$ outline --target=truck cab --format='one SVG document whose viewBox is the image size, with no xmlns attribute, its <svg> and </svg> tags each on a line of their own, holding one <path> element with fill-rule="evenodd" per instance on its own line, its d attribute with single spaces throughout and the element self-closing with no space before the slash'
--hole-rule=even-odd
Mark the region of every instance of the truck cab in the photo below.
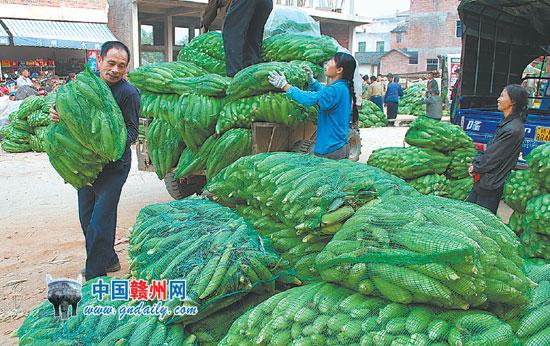
<svg viewBox="0 0 550 346">
<path fill-rule="evenodd" d="M 504 115 L 497 110 L 497 99 L 505 86 L 511 84 L 520 84 L 525 86 L 530 97 L 528 116 L 525 126 L 525 138 L 518 166 L 522 168 L 526 167 L 525 157 L 536 147 L 550 141 L 550 34 L 550 4 L 546 1 L 536 1 L 514 2 L 507 0 L 462 0 L 459 6 L 459 14 L 463 24 L 460 95 L 458 117 L 452 120 L 461 126 L 474 141 L 478 150 L 483 150 L 492 138 L 497 127 Z"/>
</svg>

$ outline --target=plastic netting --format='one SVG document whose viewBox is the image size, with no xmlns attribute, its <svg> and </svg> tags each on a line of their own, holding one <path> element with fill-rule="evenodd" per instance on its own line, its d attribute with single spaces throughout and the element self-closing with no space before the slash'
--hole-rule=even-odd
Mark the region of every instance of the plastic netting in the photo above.
<svg viewBox="0 0 550 346">
<path fill-rule="evenodd" d="M 539 182 L 546 190 L 550 191 L 550 143 L 546 143 L 537 147 L 538 148 L 533 149 L 526 159 L 529 165 L 531 171 L 535 180 Z"/>
<path fill-rule="evenodd" d="M 473 141 L 459 126 L 445 122 L 435 120 L 424 116 L 423 115 L 410 124 L 410 126 L 405 136 L 405 140 L 409 145 L 437 150 L 443 152 L 448 152 L 460 148 L 473 148 Z"/>
<path fill-rule="evenodd" d="M 210 152 L 206 164 L 206 178 L 209 180 L 219 173 L 221 170 L 241 157 L 250 155 L 252 151 L 252 134 L 250 130 L 244 129 L 236 128 L 227 131 L 217 139 Z"/>
<path fill-rule="evenodd" d="M 378 295 L 398 303 L 429 303 L 443 307 L 465 309 L 481 305 L 486 302 L 499 302 L 517 305 L 527 303 L 527 293 L 530 284 L 522 270 L 523 260 L 518 253 L 519 241 L 513 232 L 491 213 L 473 204 L 437 197 L 383 196 L 380 203 L 373 202 L 359 209 L 341 228 L 318 256 L 316 266 L 325 281 L 340 283 L 365 295 Z"/>
<path fill-rule="evenodd" d="M 54 319 L 52 304 L 47 300 L 31 311 L 17 332 L 19 339 L 19 345 L 97 345 L 106 346 L 115 344 L 142 345 L 146 344 L 155 345 L 161 344 L 194 346 L 195 337 L 187 335 L 182 325 L 167 326 L 156 317 L 127 315 L 124 317 L 118 314 L 118 308 L 123 305 L 132 306 L 137 302 L 128 302 L 106 298 L 99 302 L 91 293 L 91 285 L 101 280 L 105 283 L 110 283 L 111 277 L 100 277 L 82 284 L 82 298 L 79 302 L 77 316 L 71 317 L 65 321 Z M 114 314 L 92 315 L 84 315 L 84 308 L 92 305 L 98 307 L 113 307 Z M 151 303 L 145 302 L 146 306 Z"/>
<path fill-rule="evenodd" d="M 278 93 L 269 93 L 261 95 L 249 97 L 234 101 L 226 104 L 220 112 L 216 126 L 216 133 L 222 133 L 233 127 L 239 127 L 250 128 L 253 122 L 272 122 L 282 124 L 293 127 L 303 123 L 307 120 L 316 120 L 317 110 L 315 107 L 305 107 L 289 98 L 286 95 Z"/>
<path fill-rule="evenodd" d="M 140 108 L 140 116 L 147 118 L 160 118 L 167 121 L 176 111 L 178 106 L 179 96 L 174 94 L 160 94 L 152 93 L 145 91 L 141 91 Z"/>
<path fill-rule="evenodd" d="M 417 305 L 403 305 L 389 302 L 379 298 L 365 297 L 350 290 L 328 283 L 317 283 L 295 288 L 278 294 L 257 306 L 236 320 L 220 345 L 413 345 L 512 345 L 516 339 L 511 327 L 492 314 L 482 311 L 442 311 L 432 307 Z"/>
<path fill-rule="evenodd" d="M 517 211 L 514 211 L 510 217 L 509 219 L 508 226 L 519 236 L 523 231 L 523 224 L 524 214 Z"/>
<path fill-rule="evenodd" d="M 203 75 L 208 73 L 207 71 L 191 62 L 175 61 L 177 62 L 170 62 L 146 65 L 139 67 L 128 73 L 128 77 L 131 83 L 141 90 L 156 93 L 173 93 L 173 89 L 169 86 L 169 82 L 176 78 L 194 77 Z"/>
<path fill-rule="evenodd" d="M 272 36 L 280 34 L 300 34 L 315 37 L 321 37 L 320 28 L 320 24 L 311 17 L 303 10 L 295 8 L 274 8 L 267 21 L 264 28 L 264 40 Z"/>
<path fill-rule="evenodd" d="M 359 124 L 358 124 L 360 128 L 381 127 L 386 126 L 388 122 L 386 116 L 382 110 L 374 102 L 367 100 L 363 100 L 361 109 L 359 112 Z"/>
<path fill-rule="evenodd" d="M 542 234 L 546 235 L 550 235 L 550 193 L 546 193 L 531 199 L 527 202 L 525 211 L 525 215 L 523 225 L 527 229 Z"/>
<path fill-rule="evenodd" d="M 465 178 L 456 180 L 450 178 L 447 183 L 447 187 L 448 193 L 447 197 L 454 199 L 463 201 L 467 198 L 473 187 L 474 182 L 470 176 Z"/>
<path fill-rule="evenodd" d="M 473 160 L 476 155 L 477 151 L 472 148 L 461 148 L 453 150 L 449 154 L 451 159 L 449 167 L 446 173 L 450 178 L 457 179 L 461 179 L 469 177 L 468 169 Z"/>
<path fill-rule="evenodd" d="M 412 186 L 418 191 L 423 194 L 431 194 L 439 196 L 446 196 L 448 193 L 448 184 L 447 180 L 444 175 L 434 174 L 430 175 L 426 175 L 407 182 Z"/>
<path fill-rule="evenodd" d="M 189 198 L 169 203 L 152 205 L 142 209 L 131 232 L 129 249 L 130 267 L 132 275 L 137 278 L 152 279 L 185 279 L 187 283 L 187 304 L 198 308 L 198 315 L 174 317 L 169 322 L 182 321 L 188 323 L 199 320 L 239 300 L 250 292 L 274 292 L 275 280 L 282 275 L 288 275 L 285 264 L 268 244 L 263 241 L 252 227 L 230 209 L 208 200 L 197 198 Z"/>
<path fill-rule="evenodd" d="M 390 147 L 374 150 L 367 161 L 369 165 L 382 169 L 403 179 L 413 179 L 430 174 L 443 174 L 447 169 L 450 162 L 450 158 L 438 151 L 432 149 L 420 148 L 412 146 L 407 148 L 395 147 Z"/>
<path fill-rule="evenodd" d="M 156 173 L 159 179 L 163 179 L 168 172 L 177 165 L 181 153 L 185 147 L 181 138 L 177 132 L 169 123 L 157 118 L 153 120 L 149 126 L 147 137 L 148 137 L 149 154 Z"/>
<path fill-rule="evenodd" d="M 189 94 L 193 93 L 195 94 L 216 97 L 224 97 L 228 86 L 231 80 L 229 77 L 226 77 L 215 74 L 208 74 L 197 77 L 177 78 L 170 82 L 169 85 L 176 94 Z"/>
<path fill-rule="evenodd" d="M 280 34 L 271 37 L 264 40 L 262 46 L 262 56 L 265 61 L 287 61 L 298 60 L 309 61 L 318 64 L 328 61 L 338 52 L 337 42 L 333 38 L 326 36 L 316 37 L 300 34 Z"/>
<path fill-rule="evenodd" d="M 523 213 L 529 200 L 542 194 L 543 193 L 543 189 L 534 179 L 530 170 L 519 170 L 511 173 L 507 179 L 504 190 L 503 196 L 503 200 L 513 209 Z"/>
<path fill-rule="evenodd" d="M 550 261 L 550 236 L 538 233 L 529 229 L 523 231 L 520 237 L 523 244 L 523 249 L 525 257 L 543 258 Z"/>
<path fill-rule="evenodd" d="M 234 321 L 242 315 L 262 302 L 279 292 L 275 292 L 267 294 L 261 294 L 251 293 L 242 299 L 227 307 L 197 322 L 186 326 L 186 330 L 191 334 L 196 337 L 197 344 L 201 346 L 216 346 L 224 338 Z"/>
<path fill-rule="evenodd" d="M 426 106 L 424 101 L 425 97 L 426 89 L 426 82 L 417 82 L 409 85 L 404 91 L 404 96 L 400 98 L 399 103 L 399 109 L 398 107 L 399 114 L 411 115 L 418 116 L 422 116 L 426 115 Z"/>
</svg>

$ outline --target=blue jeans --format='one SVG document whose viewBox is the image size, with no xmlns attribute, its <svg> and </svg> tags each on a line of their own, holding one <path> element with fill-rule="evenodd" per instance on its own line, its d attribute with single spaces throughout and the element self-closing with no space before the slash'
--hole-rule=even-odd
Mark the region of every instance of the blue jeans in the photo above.
<svg viewBox="0 0 550 346">
<path fill-rule="evenodd" d="M 96 277 L 106 275 L 106 267 L 118 261 L 114 248 L 117 213 L 117 208 L 122 188 L 128 176 L 130 169 L 131 161 L 122 159 L 108 164 L 104 168 L 91 187 L 87 186 L 78 190 L 78 202 L 80 223 L 86 240 L 86 251 L 87 255 L 86 264 L 86 279 L 89 280 Z"/>
</svg>

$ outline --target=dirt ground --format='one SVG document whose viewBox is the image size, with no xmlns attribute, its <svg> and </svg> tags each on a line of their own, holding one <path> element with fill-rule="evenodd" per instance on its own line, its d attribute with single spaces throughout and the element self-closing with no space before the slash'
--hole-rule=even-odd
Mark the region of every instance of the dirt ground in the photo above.
<svg viewBox="0 0 550 346">
<path fill-rule="evenodd" d="M 84 264 L 85 258 L 84 242 L 78 219 L 76 192 L 70 185 L 65 184 L 50 165 L 46 154 L 33 153 L 9 154 L 0 150 L 0 252 L 0 345 L 8 345 L 17 344 L 17 340 L 9 335 L 20 326 L 28 312 L 45 299 L 47 294 L 46 276 L 76 278 Z M 164 183 L 158 179 L 154 173 L 138 171 L 135 156 L 132 169 L 123 190 L 118 210 L 117 241 L 116 249 L 121 260 L 122 270 L 115 275 L 120 276 L 127 274 L 127 244 L 128 232 L 141 208 L 147 205 L 171 200 L 164 187 Z M 363 129 L 361 135 L 363 142 L 361 162 L 365 162 L 372 151 L 378 148 L 389 146 L 402 146 L 405 133 L 408 128 L 403 127 L 387 128 Z M 499 212 L 505 221 L 512 212 L 506 205 L 502 205 Z"/>
</svg>

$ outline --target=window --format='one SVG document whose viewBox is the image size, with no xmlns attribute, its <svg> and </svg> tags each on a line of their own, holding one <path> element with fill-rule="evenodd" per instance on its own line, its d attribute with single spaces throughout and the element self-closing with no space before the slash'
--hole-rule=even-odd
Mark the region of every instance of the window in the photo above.
<svg viewBox="0 0 550 346">
<path fill-rule="evenodd" d="M 180 27 L 175 27 L 174 34 L 174 44 L 177 45 L 184 45 L 188 43 L 189 41 L 189 30 L 188 28 Z"/>
<path fill-rule="evenodd" d="M 417 65 L 418 63 L 418 52 L 407 52 L 407 53 L 409 56 L 409 64 Z"/>
<path fill-rule="evenodd" d="M 154 44 L 153 31 L 153 26 L 151 25 L 142 25 L 140 26 L 141 36 L 141 45 L 152 45 Z"/>
<path fill-rule="evenodd" d="M 366 42 L 359 42 L 358 45 L 358 51 L 361 52 L 366 52 Z"/>
<path fill-rule="evenodd" d="M 385 49 L 384 44 L 386 42 L 382 41 L 377 41 L 376 44 L 376 51 L 379 52 L 384 52 L 384 47 Z"/>
<path fill-rule="evenodd" d="M 438 59 L 427 59 L 427 66 L 426 70 L 429 71 L 436 71 L 438 68 Z"/>
<path fill-rule="evenodd" d="M 460 21 L 456 21 L 456 36 L 457 38 L 461 38 L 462 36 L 462 29 L 463 31 L 462 25 L 462 21 L 458 20 Z"/>
<path fill-rule="evenodd" d="M 403 39 L 403 34 L 400 32 L 398 32 L 396 36 L 396 39 L 397 43 L 402 43 Z"/>
</svg>

